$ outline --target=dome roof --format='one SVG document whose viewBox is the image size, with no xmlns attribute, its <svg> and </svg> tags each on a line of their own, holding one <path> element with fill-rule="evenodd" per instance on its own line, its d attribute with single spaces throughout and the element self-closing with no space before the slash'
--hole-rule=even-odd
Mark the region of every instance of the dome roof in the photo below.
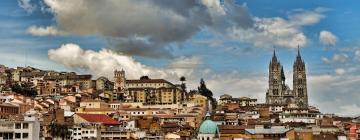
<svg viewBox="0 0 360 140">
<path fill-rule="evenodd" d="M 216 123 L 210 120 L 207 120 L 203 121 L 200 127 L 199 132 L 201 134 L 216 134 L 218 131 L 218 127 Z"/>
</svg>

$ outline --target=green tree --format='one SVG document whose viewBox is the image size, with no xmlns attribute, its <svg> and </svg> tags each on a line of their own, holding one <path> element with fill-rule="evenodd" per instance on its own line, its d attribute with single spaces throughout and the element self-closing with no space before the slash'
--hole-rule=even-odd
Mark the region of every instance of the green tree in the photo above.
<svg viewBox="0 0 360 140">
<path fill-rule="evenodd" d="M 185 97 L 186 99 L 187 101 L 189 98 L 186 91 L 186 84 L 184 83 L 186 80 L 187 79 L 183 76 L 180 77 L 181 85 L 180 86 L 183 92 L 182 96 L 181 97 L 183 101 L 184 99 Z M 186 97 L 183 96 L 185 95 Z"/>
<path fill-rule="evenodd" d="M 55 123 L 56 122 L 52 122 L 49 127 L 50 129 L 50 135 L 51 133 L 52 137 L 57 138 L 61 138 L 62 140 L 66 140 L 68 136 L 69 137 L 71 134 L 70 130 L 69 132 L 69 127 L 67 125 Z"/>
<path fill-rule="evenodd" d="M 213 94 L 212 91 L 207 88 L 204 80 L 201 78 L 200 83 L 200 87 L 199 85 L 198 90 L 200 94 L 209 98 L 212 98 Z"/>
<path fill-rule="evenodd" d="M 204 96 L 208 98 L 207 99 L 211 101 L 212 107 L 214 109 L 216 108 L 217 104 L 216 100 L 213 98 L 213 94 L 212 91 L 207 88 L 204 80 L 201 78 L 200 82 L 200 86 L 198 88 L 199 93 Z"/>
</svg>

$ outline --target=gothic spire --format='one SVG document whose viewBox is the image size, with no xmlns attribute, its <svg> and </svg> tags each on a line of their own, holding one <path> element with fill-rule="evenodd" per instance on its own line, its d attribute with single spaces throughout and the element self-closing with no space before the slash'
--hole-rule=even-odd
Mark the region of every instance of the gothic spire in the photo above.
<svg viewBox="0 0 360 140">
<path fill-rule="evenodd" d="M 272 62 L 277 62 L 277 58 L 275 50 L 275 47 L 274 49 L 272 58 Z"/>
<path fill-rule="evenodd" d="M 300 53 L 299 44 L 298 47 L 297 60 L 295 61 L 302 61 Z"/>
<path fill-rule="evenodd" d="M 283 68 L 283 66 L 281 66 L 281 77 L 282 81 L 285 81 L 285 76 Z"/>
</svg>

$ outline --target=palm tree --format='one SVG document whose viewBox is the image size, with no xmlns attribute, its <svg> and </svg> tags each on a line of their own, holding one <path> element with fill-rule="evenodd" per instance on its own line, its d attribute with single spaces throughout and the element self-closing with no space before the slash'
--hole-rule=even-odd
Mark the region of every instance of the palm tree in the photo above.
<svg viewBox="0 0 360 140">
<path fill-rule="evenodd" d="M 183 75 L 182 77 L 181 75 L 180 80 L 183 84 L 184 81 L 186 81 L 186 79 Z"/>
<path fill-rule="evenodd" d="M 186 78 L 183 76 L 180 77 L 181 84 L 181 88 L 183 92 L 182 96 L 181 97 L 183 101 L 184 99 L 184 94 L 186 94 L 186 86 L 184 82 L 185 80 L 186 82 Z M 188 100 L 188 95 L 186 95 L 186 100 Z"/>
</svg>

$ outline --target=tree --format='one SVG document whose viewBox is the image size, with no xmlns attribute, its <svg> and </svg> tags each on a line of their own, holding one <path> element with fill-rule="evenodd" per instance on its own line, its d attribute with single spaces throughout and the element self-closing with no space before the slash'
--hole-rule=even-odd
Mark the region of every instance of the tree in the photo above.
<svg viewBox="0 0 360 140">
<path fill-rule="evenodd" d="M 212 108 L 215 109 L 217 105 L 216 101 L 213 97 L 213 95 L 212 91 L 207 88 L 204 80 L 201 78 L 200 82 L 200 86 L 198 88 L 199 93 L 204 96 L 208 98 L 207 99 L 211 101 Z"/>
<path fill-rule="evenodd" d="M 69 130 L 68 126 L 64 124 L 59 124 L 55 122 L 52 122 L 49 127 L 50 129 L 51 136 L 57 138 L 61 138 L 63 140 L 67 139 L 67 136 L 68 138 L 71 134 L 71 132 Z"/>
<path fill-rule="evenodd" d="M 34 97 L 37 95 L 37 91 L 31 88 L 32 87 L 28 84 L 24 84 L 26 83 L 22 84 L 17 84 L 11 85 L 11 89 L 12 91 L 20 94 L 25 96 Z"/>
<path fill-rule="evenodd" d="M 140 80 L 149 80 L 150 78 L 149 77 L 145 75 L 146 76 L 142 76 L 141 75 Z"/>
<path fill-rule="evenodd" d="M 212 91 L 209 90 L 206 86 L 205 82 L 201 77 L 200 83 L 200 87 L 199 85 L 198 90 L 200 94 L 209 98 L 212 98 L 213 94 Z"/>
<path fill-rule="evenodd" d="M 181 97 L 183 101 L 184 99 L 184 94 L 186 94 L 186 100 L 190 99 L 189 98 L 186 91 L 186 84 L 183 82 L 186 81 L 186 78 L 183 76 L 180 77 L 181 85 L 180 86 L 183 92 L 183 93 Z"/>
<path fill-rule="evenodd" d="M 186 81 L 186 79 L 183 75 L 182 77 L 181 75 L 180 80 L 183 84 L 184 81 Z"/>
</svg>

